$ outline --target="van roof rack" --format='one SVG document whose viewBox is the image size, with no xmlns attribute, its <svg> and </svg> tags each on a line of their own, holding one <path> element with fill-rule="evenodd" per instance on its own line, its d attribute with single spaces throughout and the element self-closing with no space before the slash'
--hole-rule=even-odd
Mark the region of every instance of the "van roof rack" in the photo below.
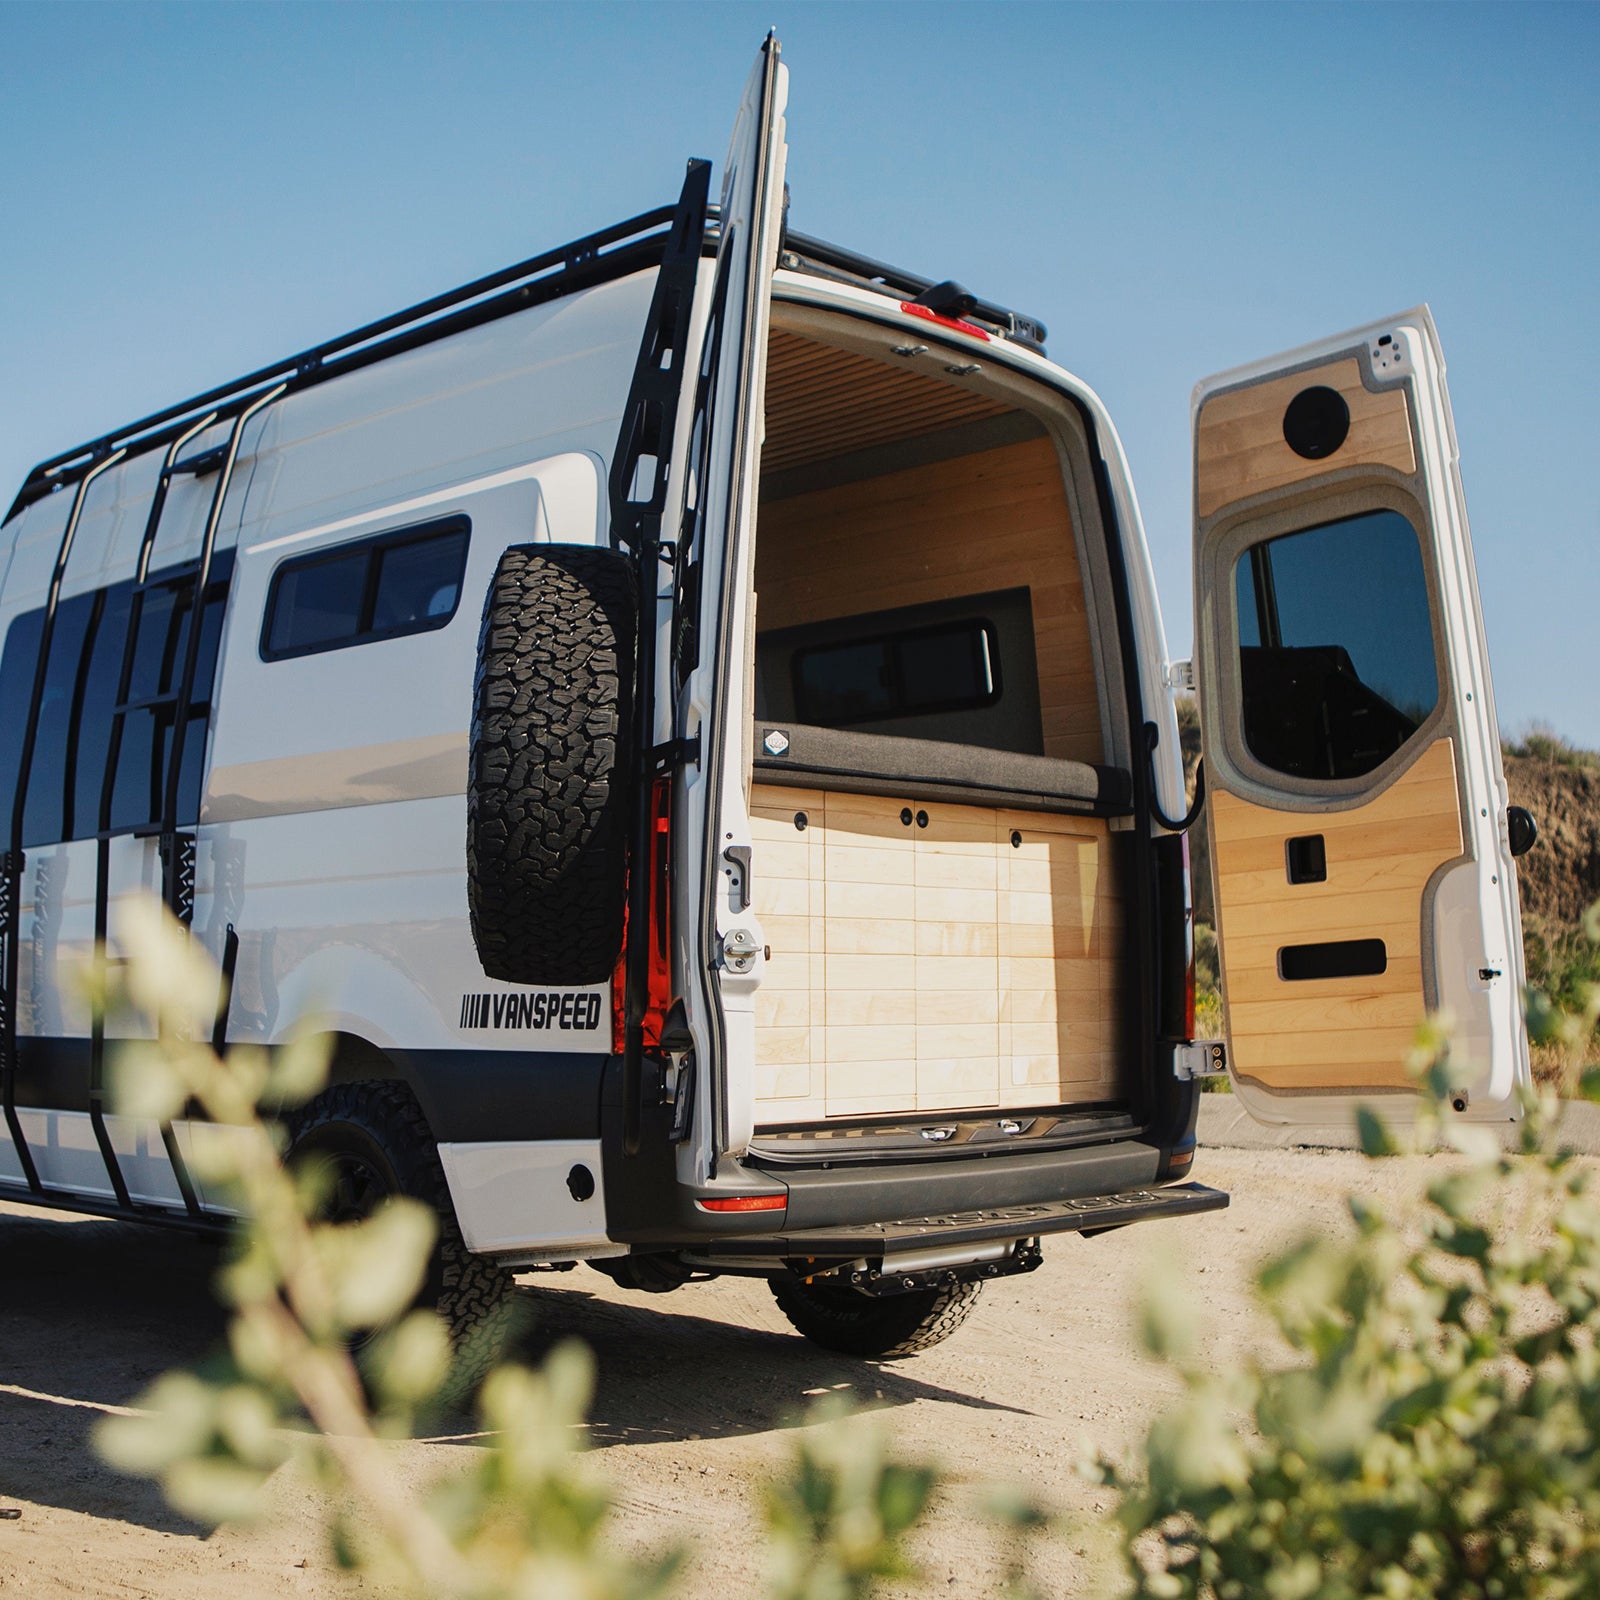
<svg viewBox="0 0 1600 1600">
<path fill-rule="evenodd" d="M 30 472 L 5 517 L 7 522 L 34 501 L 73 482 L 119 447 L 131 456 L 168 443 L 207 411 L 216 411 L 216 421 L 229 420 L 278 383 L 293 393 L 418 346 L 593 284 L 644 268 L 660 258 L 676 208 L 669 206 L 655 209 L 430 298 L 152 414 L 41 462 Z"/>
<path fill-rule="evenodd" d="M 951 281 L 938 282 L 815 238 L 789 230 L 779 262 L 783 267 L 875 290 L 920 305 L 944 316 L 955 316 L 979 324 L 1028 349 L 1043 355 L 1047 330 L 1040 320 L 981 299 Z"/>
<path fill-rule="evenodd" d="M 229 421 L 278 384 L 290 394 L 487 321 L 654 264 L 665 247 L 676 208 L 659 207 L 435 296 L 151 414 L 41 462 L 28 475 L 5 516 L 7 523 L 34 501 L 74 482 L 119 448 L 131 456 L 170 443 L 209 411 L 217 422 Z M 867 288 L 975 322 L 1024 347 L 1043 353 L 1046 330 L 1040 321 L 979 299 L 951 282 L 938 283 L 815 238 L 787 231 L 780 260 L 783 267 Z M 713 248 L 719 225 L 715 206 L 708 208 L 707 248 Z"/>
</svg>

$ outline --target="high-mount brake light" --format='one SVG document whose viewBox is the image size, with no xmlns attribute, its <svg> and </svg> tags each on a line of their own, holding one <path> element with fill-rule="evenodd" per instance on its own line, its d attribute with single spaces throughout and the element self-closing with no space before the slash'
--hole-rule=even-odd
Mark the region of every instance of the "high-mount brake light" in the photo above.
<svg viewBox="0 0 1600 1600">
<path fill-rule="evenodd" d="M 902 312 L 978 339 L 984 342 L 990 342 L 990 333 L 973 323 L 941 315 L 924 306 L 911 301 L 903 301 L 899 304 Z"/>
<path fill-rule="evenodd" d="M 712 1212 L 730 1213 L 782 1211 L 786 1209 L 787 1195 L 745 1195 L 711 1199 L 696 1199 L 696 1205 L 701 1209 Z"/>
</svg>

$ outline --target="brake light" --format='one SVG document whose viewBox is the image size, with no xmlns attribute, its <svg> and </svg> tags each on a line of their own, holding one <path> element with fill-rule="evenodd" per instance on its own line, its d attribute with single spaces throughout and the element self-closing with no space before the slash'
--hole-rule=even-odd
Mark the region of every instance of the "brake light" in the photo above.
<svg viewBox="0 0 1600 1600">
<path fill-rule="evenodd" d="M 902 312 L 978 339 L 984 342 L 989 342 L 990 336 L 984 329 L 972 323 L 938 314 L 926 307 L 907 301 L 900 304 Z"/>
<path fill-rule="evenodd" d="M 671 776 L 657 777 L 651 788 L 650 858 L 645 868 L 649 874 L 648 914 L 645 933 L 649 946 L 647 963 L 645 1005 L 640 1030 L 645 1050 L 658 1049 L 664 1020 L 672 1002 L 670 955 L 670 910 Z M 621 1055 L 625 1048 L 628 947 L 634 931 L 625 909 L 624 939 L 612 979 L 613 1052 Z"/>
<path fill-rule="evenodd" d="M 750 1195 L 711 1199 L 696 1199 L 696 1205 L 706 1211 L 723 1213 L 768 1212 L 786 1210 L 787 1195 L 774 1195 Z"/>
</svg>

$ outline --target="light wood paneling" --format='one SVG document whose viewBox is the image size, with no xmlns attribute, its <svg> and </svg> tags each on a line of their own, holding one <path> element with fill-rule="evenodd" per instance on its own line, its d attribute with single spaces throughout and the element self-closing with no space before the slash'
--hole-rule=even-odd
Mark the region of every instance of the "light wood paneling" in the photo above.
<svg viewBox="0 0 1600 1600">
<path fill-rule="evenodd" d="M 1421 939 L 1424 888 L 1436 869 L 1462 854 L 1462 829 L 1452 740 L 1433 743 L 1403 776 L 1366 806 L 1330 813 L 1280 812 L 1214 789 L 1208 797 L 1230 1038 L 1234 1069 L 1274 1090 L 1405 1087 L 1404 1058 L 1425 1011 Z M 1373 976 L 1287 982 L 1278 975 L 1278 952 L 1284 945 L 1383 938 L 1388 957 L 1385 973 Z M 1292 884 L 1287 873 L 1286 840 L 1319 832 L 1324 837 L 1328 877 L 1321 883 Z"/>
<path fill-rule="evenodd" d="M 1410 476 L 1415 470 L 1415 456 L 1406 401 L 1401 389 L 1371 392 L 1366 389 L 1355 357 L 1215 395 L 1203 405 L 1197 424 L 1197 500 L 1200 517 L 1209 516 L 1224 506 L 1269 490 L 1285 487 L 1351 465 L 1385 465 Z M 1336 389 L 1344 398 L 1350 410 L 1350 431 L 1342 447 L 1324 460 L 1307 460 L 1290 449 L 1283 436 L 1283 417 L 1290 402 L 1305 389 L 1320 386 Z"/>
<path fill-rule="evenodd" d="M 775 629 L 1016 587 L 1031 588 L 1045 755 L 1098 764 L 1103 751 L 1090 631 L 1059 459 L 1050 441 L 1040 438 L 768 503 L 760 511 L 756 575 L 762 629 Z"/>
<path fill-rule="evenodd" d="M 767 426 L 762 455 L 765 471 L 778 471 L 945 429 L 968 421 L 1000 415 L 1009 409 L 1005 403 L 920 374 L 905 363 L 895 366 L 774 328 L 769 337 L 766 399 Z"/>
<path fill-rule="evenodd" d="M 757 1121 L 769 1125 L 882 1113 L 1009 1109 L 1115 1099 L 1119 1053 L 1117 989 L 1123 907 L 1104 821 L 913 802 L 929 818 L 926 828 L 902 823 L 902 800 L 758 786 L 753 791 L 755 909 L 771 944 L 772 958 L 757 999 Z"/>
</svg>

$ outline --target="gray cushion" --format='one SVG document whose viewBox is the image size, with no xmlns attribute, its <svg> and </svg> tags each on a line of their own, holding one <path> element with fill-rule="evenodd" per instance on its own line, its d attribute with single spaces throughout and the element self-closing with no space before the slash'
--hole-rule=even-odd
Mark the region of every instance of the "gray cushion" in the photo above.
<svg viewBox="0 0 1600 1600">
<path fill-rule="evenodd" d="M 754 764 L 759 782 L 982 804 L 1001 804 L 1023 809 L 1115 815 L 1131 812 L 1131 779 L 1122 769 L 953 743 L 856 732 L 764 719 L 754 725 Z M 787 742 L 778 754 L 770 747 L 769 735 L 774 743 Z"/>
</svg>

